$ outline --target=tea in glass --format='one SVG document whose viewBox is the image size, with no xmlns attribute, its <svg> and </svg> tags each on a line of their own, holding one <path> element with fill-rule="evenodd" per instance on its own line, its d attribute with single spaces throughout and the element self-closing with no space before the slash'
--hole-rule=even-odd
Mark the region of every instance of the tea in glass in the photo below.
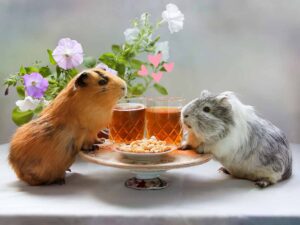
<svg viewBox="0 0 300 225">
<path fill-rule="evenodd" d="M 181 124 L 180 119 L 181 109 L 184 103 L 184 99 L 180 98 L 164 97 L 160 97 L 156 98 L 152 98 L 147 100 L 146 118 L 146 128 L 147 138 L 154 136 L 159 140 L 163 140 L 170 144 L 180 145 L 182 138 L 183 133 Z"/>
<path fill-rule="evenodd" d="M 144 138 L 145 122 L 145 104 L 143 104 L 144 100 L 143 98 L 134 98 L 132 99 L 127 99 L 122 101 L 117 104 L 113 111 L 112 119 L 109 125 L 109 137 L 113 142 L 118 143 L 129 143 L 133 141 L 142 139 Z"/>
</svg>

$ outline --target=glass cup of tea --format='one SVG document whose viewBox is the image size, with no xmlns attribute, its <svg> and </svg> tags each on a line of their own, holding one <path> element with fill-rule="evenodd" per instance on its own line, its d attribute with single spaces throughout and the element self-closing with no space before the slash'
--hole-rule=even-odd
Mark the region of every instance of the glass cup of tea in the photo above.
<svg viewBox="0 0 300 225">
<path fill-rule="evenodd" d="M 184 99 L 180 97 L 158 97 L 154 98 L 147 98 L 146 119 L 146 134 L 147 138 L 154 136 L 159 140 L 163 140 L 170 144 L 180 145 L 182 138 L 183 133 L 181 124 L 180 119 L 181 109 L 184 105 Z"/>
<path fill-rule="evenodd" d="M 125 98 L 119 101 L 115 107 L 113 111 L 112 118 L 109 125 L 109 139 L 116 143 L 124 143 L 128 144 L 135 140 L 139 140 L 144 138 L 145 126 L 145 115 L 146 103 L 145 98 L 141 97 L 137 97 L 135 98 Z"/>
</svg>

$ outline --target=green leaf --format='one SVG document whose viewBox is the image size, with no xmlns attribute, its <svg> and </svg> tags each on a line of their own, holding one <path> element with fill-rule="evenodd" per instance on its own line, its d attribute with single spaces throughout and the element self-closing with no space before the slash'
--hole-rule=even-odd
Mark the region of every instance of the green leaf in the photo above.
<svg viewBox="0 0 300 225">
<path fill-rule="evenodd" d="M 58 78 L 59 78 L 61 74 L 61 68 L 58 66 L 56 66 L 57 79 Z"/>
<path fill-rule="evenodd" d="M 61 90 L 61 88 L 56 85 L 58 84 L 51 84 L 48 88 L 46 92 L 45 91 L 44 96 L 47 100 L 51 100 L 55 98 Z"/>
<path fill-rule="evenodd" d="M 26 71 L 24 67 L 22 66 L 21 66 L 19 71 L 21 75 L 25 75 L 26 73 Z"/>
<path fill-rule="evenodd" d="M 118 45 L 112 45 L 112 49 L 113 53 L 118 54 L 121 52 L 121 47 Z"/>
<path fill-rule="evenodd" d="M 123 56 L 119 56 L 118 59 L 118 63 L 124 64 L 125 65 L 129 65 L 129 63 Z"/>
<path fill-rule="evenodd" d="M 167 72 L 166 69 L 162 66 L 159 70 L 159 71 L 166 72 Z"/>
<path fill-rule="evenodd" d="M 139 60 L 135 59 L 132 59 L 130 62 L 131 66 L 135 69 L 140 69 L 142 64 L 143 64 L 143 62 Z"/>
<path fill-rule="evenodd" d="M 115 57 L 114 53 L 108 52 L 103 54 L 99 57 L 99 60 L 104 63 L 109 67 L 113 69 L 115 68 L 116 64 Z"/>
<path fill-rule="evenodd" d="M 22 99 L 26 98 L 25 97 L 25 91 L 24 86 L 17 86 L 16 89 L 17 92 L 19 97 Z"/>
<path fill-rule="evenodd" d="M 47 50 L 47 51 L 50 63 L 53 65 L 57 65 L 56 64 L 55 58 L 54 60 L 52 53 L 52 50 L 48 49 Z"/>
<path fill-rule="evenodd" d="M 139 96 L 143 94 L 146 90 L 145 86 L 143 84 L 139 83 L 129 89 L 130 93 L 134 96 Z"/>
<path fill-rule="evenodd" d="M 129 60 L 135 57 L 135 53 L 130 49 L 129 49 L 124 52 L 124 56 L 126 60 Z"/>
<path fill-rule="evenodd" d="M 95 58 L 91 57 L 84 57 L 83 64 L 86 68 L 91 68 L 95 67 L 96 63 L 97 62 Z"/>
<path fill-rule="evenodd" d="M 54 79 L 48 79 L 48 83 L 51 84 L 55 84 L 55 86 L 58 82 Z"/>
<path fill-rule="evenodd" d="M 6 79 L 5 78 L 4 84 L 8 86 L 16 86 L 16 85 L 20 79 L 18 75 L 10 75 L 10 77 Z"/>
<path fill-rule="evenodd" d="M 27 74 L 30 74 L 34 72 L 39 72 L 39 69 L 36 67 L 31 66 L 23 68 L 25 69 Z"/>
<path fill-rule="evenodd" d="M 160 38 L 160 36 L 157 37 L 152 41 L 149 43 L 149 46 L 154 46 L 156 43 Z"/>
<path fill-rule="evenodd" d="M 74 68 L 67 70 L 68 74 L 73 78 L 74 76 L 78 74 L 78 70 Z"/>
<path fill-rule="evenodd" d="M 111 52 L 109 52 L 102 54 L 99 58 L 99 60 L 102 60 L 100 61 L 105 60 L 115 60 L 115 54 Z"/>
<path fill-rule="evenodd" d="M 35 110 L 34 108 L 34 113 L 37 114 L 39 114 L 43 109 L 43 105 L 41 104 L 39 104 Z"/>
<path fill-rule="evenodd" d="M 125 65 L 123 64 L 117 64 L 115 68 L 118 72 L 118 76 L 119 75 L 123 76 L 125 73 Z"/>
<path fill-rule="evenodd" d="M 34 114 L 35 113 L 31 110 L 26 111 L 22 112 L 18 107 L 15 107 L 12 112 L 12 119 L 17 126 L 20 126 L 28 122 L 33 118 Z"/>
<path fill-rule="evenodd" d="M 135 72 L 129 73 L 127 75 L 127 81 L 130 81 L 128 82 L 135 80 L 137 77 L 138 75 L 138 77 L 143 79 L 146 77 L 140 76 L 138 74 L 136 70 Z"/>
<path fill-rule="evenodd" d="M 47 76 L 51 75 L 52 72 L 51 71 L 48 66 L 43 66 L 45 67 L 41 67 L 39 70 L 39 73 L 44 77 L 49 77 Z"/>
<path fill-rule="evenodd" d="M 161 85 L 157 83 L 156 82 L 153 86 L 160 94 L 164 95 L 168 95 L 168 92 L 166 88 Z"/>
</svg>

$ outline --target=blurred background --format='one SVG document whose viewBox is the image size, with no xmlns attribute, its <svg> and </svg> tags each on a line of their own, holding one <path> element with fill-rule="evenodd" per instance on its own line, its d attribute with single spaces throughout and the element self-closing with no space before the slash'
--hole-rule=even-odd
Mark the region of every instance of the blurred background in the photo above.
<svg viewBox="0 0 300 225">
<path fill-rule="evenodd" d="M 0 0 L 0 82 L 11 73 L 18 71 L 20 65 L 30 65 L 37 59 L 47 62 L 47 48 L 54 49 L 59 39 L 63 37 L 69 37 L 76 40 L 82 44 L 85 54 L 96 57 L 109 50 L 111 45 L 124 42 L 123 31 L 130 26 L 130 21 L 144 12 L 151 13 L 153 21 L 158 20 L 167 3 L 174 2 L 185 15 L 184 29 L 180 32 L 171 35 L 166 25 L 159 31 L 161 35 L 161 41 L 168 40 L 170 48 L 170 61 L 175 61 L 175 68 L 173 72 L 163 77 L 162 82 L 173 96 L 184 96 L 188 101 L 200 95 L 201 89 L 207 89 L 213 92 L 221 92 L 227 90 L 237 92 L 241 100 L 245 103 L 255 106 L 262 116 L 269 119 L 287 133 L 290 141 L 300 143 L 300 93 L 299 89 L 300 81 L 300 1 L 294 0 L 285 1 L 279 0 L 227 0 L 223 1 L 215 0 L 156 1 L 150 0 L 137 1 L 131 0 L 88 0 L 84 1 L 76 0 Z M 0 143 L 8 142 L 16 127 L 11 120 L 11 112 L 17 99 L 14 89 L 10 90 L 10 96 L 4 96 L 5 87 L 1 85 L 0 102 Z"/>
</svg>

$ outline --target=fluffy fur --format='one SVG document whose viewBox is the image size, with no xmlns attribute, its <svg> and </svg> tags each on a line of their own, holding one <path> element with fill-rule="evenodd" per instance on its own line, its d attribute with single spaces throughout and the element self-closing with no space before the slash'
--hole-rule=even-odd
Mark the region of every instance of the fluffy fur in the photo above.
<svg viewBox="0 0 300 225">
<path fill-rule="evenodd" d="M 38 118 L 18 128 L 11 141 L 10 146 L 9 161 L 17 176 L 22 180 L 31 185 L 39 185 L 64 182 L 65 173 L 74 161 L 77 154 L 82 148 L 92 148 L 93 144 L 97 141 L 97 132 L 106 127 L 111 117 L 113 108 L 116 103 L 126 92 L 126 83 L 118 77 L 107 72 L 101 69 L 92 69 L 83 72 L 72 79 L 64 90 L 53 100 L 51 104 L 44 109 Z"/>
<path fill-rule="evenodd" d="M 245 105 L 231 92 L 225 92 L 218 95 L 213 95 L 207 91 L 203 91 L 200 98 L 194 100 L 184 107 L 182 111 L 182 121 L 188 128 L 188 138 L 183 148 L 197 148 L 199 152 L 212 153 L 216 159 L 225 167 L 222 170 L 236 177 L 255 181 L 258 186 L 265 187 L 290 177 L 292 173 L 292 157 L 286 137 L 281 130 L 268 121 L 257 116 L 252 106 Z"/>
</svg>

